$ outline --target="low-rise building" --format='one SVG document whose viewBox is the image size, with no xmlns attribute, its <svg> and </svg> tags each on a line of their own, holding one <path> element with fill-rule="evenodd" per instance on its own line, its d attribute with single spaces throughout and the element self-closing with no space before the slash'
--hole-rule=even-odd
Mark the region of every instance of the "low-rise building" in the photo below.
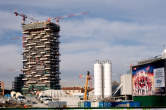
<svg viewBox="0 0 166 110">
<path fill-rule="evenodd" d="M 4 93 L 4 82 L 2 81 L 0 81 L 0 95 L 2 95 L 3 97 Z"/>
</svg>

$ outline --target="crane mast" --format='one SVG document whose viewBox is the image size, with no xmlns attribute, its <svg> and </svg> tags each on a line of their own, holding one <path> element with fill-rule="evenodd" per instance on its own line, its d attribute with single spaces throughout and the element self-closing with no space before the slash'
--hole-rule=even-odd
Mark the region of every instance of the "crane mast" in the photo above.
<svg viewBox="0 0 166 110">
<path fill-rule="evenodd" d="M 88 71 L 86 76 L 86 80 L 84 90 L 84 100 L 85 100 L 89 99 L 87 98 L 88 88 L 88 83 L 90 79 L 90 72 Z"/>
</svg>

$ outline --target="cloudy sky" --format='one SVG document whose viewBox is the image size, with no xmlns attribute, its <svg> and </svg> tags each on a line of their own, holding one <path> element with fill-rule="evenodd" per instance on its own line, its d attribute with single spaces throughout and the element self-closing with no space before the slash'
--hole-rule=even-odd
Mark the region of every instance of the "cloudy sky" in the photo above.
<svg viewBox="0 0 166 110">
<path fill-rule="evenodd" d="M 20 70 L 22 67 L 22 58 L 21 54 L 22 52 L 22 48 L 21 39 L 13 40 L 17 37 L 21 38 L 22 34 L 21 25 L 21 18 L 14 16 L 13 12 L 16 10 L 19 12 L 25 13 L 26 15 L 35 17 L 37 19 L 45 21 L 49 17 L 53 17 L 66 15 L 74 13 L 84 12 L 85 11 L 89 13 L 86 15 L 74 17 L 62 20 L 60 23 L 61 27 L 60 37 L 61 45 L 60 43 L 61 61 L 61 82 L 63 86 L 76 86 L 82 83 L 84 80 L 78 80 L 79 73 L 85 74 L 88 69 L 93 75 L 93 65 L 97 59 L 106 60 L 108 59 L 112 61 L 113 75 L 113 80 L 119 80 L 121 74 L 125 74 L 129 69 L 129 65 L 133 64 L 142 59 L 144 59 L 158 55 L 160 55 L 163 49 L 166 39 L 166 13 L 165 15 L 166 7 L 166 0 L 0 0 L 0 70 L 0 80 L 5 81 L 6 87 L 9 88 L 11 87 L 11 83 L 14 79 L 14 77 L 21 73 Z"/>
</svg>

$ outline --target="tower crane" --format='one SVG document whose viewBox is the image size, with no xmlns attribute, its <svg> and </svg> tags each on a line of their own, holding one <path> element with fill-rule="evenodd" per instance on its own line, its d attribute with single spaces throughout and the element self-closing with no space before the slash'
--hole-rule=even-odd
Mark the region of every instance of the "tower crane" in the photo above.
<svg viewBox="0 0 166 110">
<path fill-rule="evenodd" d="M 32 21 L 38 22 L 38 20 L 37 20 L 32 17 L 30 17 L 22 13 L 19 13 L 16 11 L 14 12 L 15 16 L 19 16 L 22 17 L 22 24 L 25 24 L 26 19 L 30 19 Z"/>
<path fill-rule="evenodd" d="M 51 22 L 53 20 L 55 20 L 57 24 L 60 20 L 62 20 L 63 19 L 72 17 L 77 16 L 84 15 L 88 13 L 86 12 L 79 12 L 81 13 L 76 13 L 63 16 L 58 16 L 54 18 L 48 18 L 48 21 Z"/>
<path fill-rule="evenodd" d="M 63 16 L 59 16 L 52 18 L 48 18 L 48 20 L 46 21 L 51 22 L 53 20 L 55 20 L 58 25 L 58 22 L 63 19 L 72 17 L 77 16 L 88 14 L 88 12 L 79 12 L 81 13 L 76 13 Z M 25 24 L 26 19 L 30 19 L 30 20 L 35 22 L 39 22 L 40 21 L 32 17 L 26 15 L 22 13 L 20 13 L 16 11 L 14 12 L 15 16 L 19 16 L 22 17 L 22 24 Z M 14 40 L 16 40 L 22 37 L 15 37 L 11 39 Z"/>
<path fill-rule="evenodd" d="M 87 71 L 86 80 L 84 90 L 84 100 L 85 100 L 89 99 L 87 98 L 88 88 L 88 83 L 91 78 L 90 77 L 90 73 L 91 72 Z"/>
<path fill-rule="evenodd" d="M 46 21 L 51 22 L 53 20 L 55 20 L 57 24 L 61 19 L 69 18 L 74 16 L 78 16 L 87 14 L 87 12 L 79 12 L 81 13 L 76 13 L 63 16 L 59 16 L 52 18 L 48 18 L 48 20 Z M 20 13 L 16 11 L 14 12 L 15 16 L 19 16 L 22 17 L 22 24 L 25 24 L 26 19 L 31 19 L 29 20 L 37 22 L 40 21 L 32 17 L 26 15 L 22 13 Z"/>
</svg>

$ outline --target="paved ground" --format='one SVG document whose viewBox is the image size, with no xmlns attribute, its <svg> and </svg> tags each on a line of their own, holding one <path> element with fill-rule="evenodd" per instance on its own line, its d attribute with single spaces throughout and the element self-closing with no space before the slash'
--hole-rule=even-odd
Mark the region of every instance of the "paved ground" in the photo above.
<svg viewBox="0 0 166 110">
<path fill-rule="evenodd" d="M 47 105 L 46 105 L 40 102 L 39 100 L 32 96 L 33 97 L 27 96 L 26 99 L 31 101 L 32 107 L 39 108 L 44 108 L 49 106 Z M 33 103 L 34 103 L 34 104 L 33 105 Z"/>
<path fill-rule="evenodd" d="M 33 104 L 32 107 L 37 108 L 48 108 L 48 105 L 47 105 L 40 103 L 36 103 L 38 104 Z"/>
</svg>

